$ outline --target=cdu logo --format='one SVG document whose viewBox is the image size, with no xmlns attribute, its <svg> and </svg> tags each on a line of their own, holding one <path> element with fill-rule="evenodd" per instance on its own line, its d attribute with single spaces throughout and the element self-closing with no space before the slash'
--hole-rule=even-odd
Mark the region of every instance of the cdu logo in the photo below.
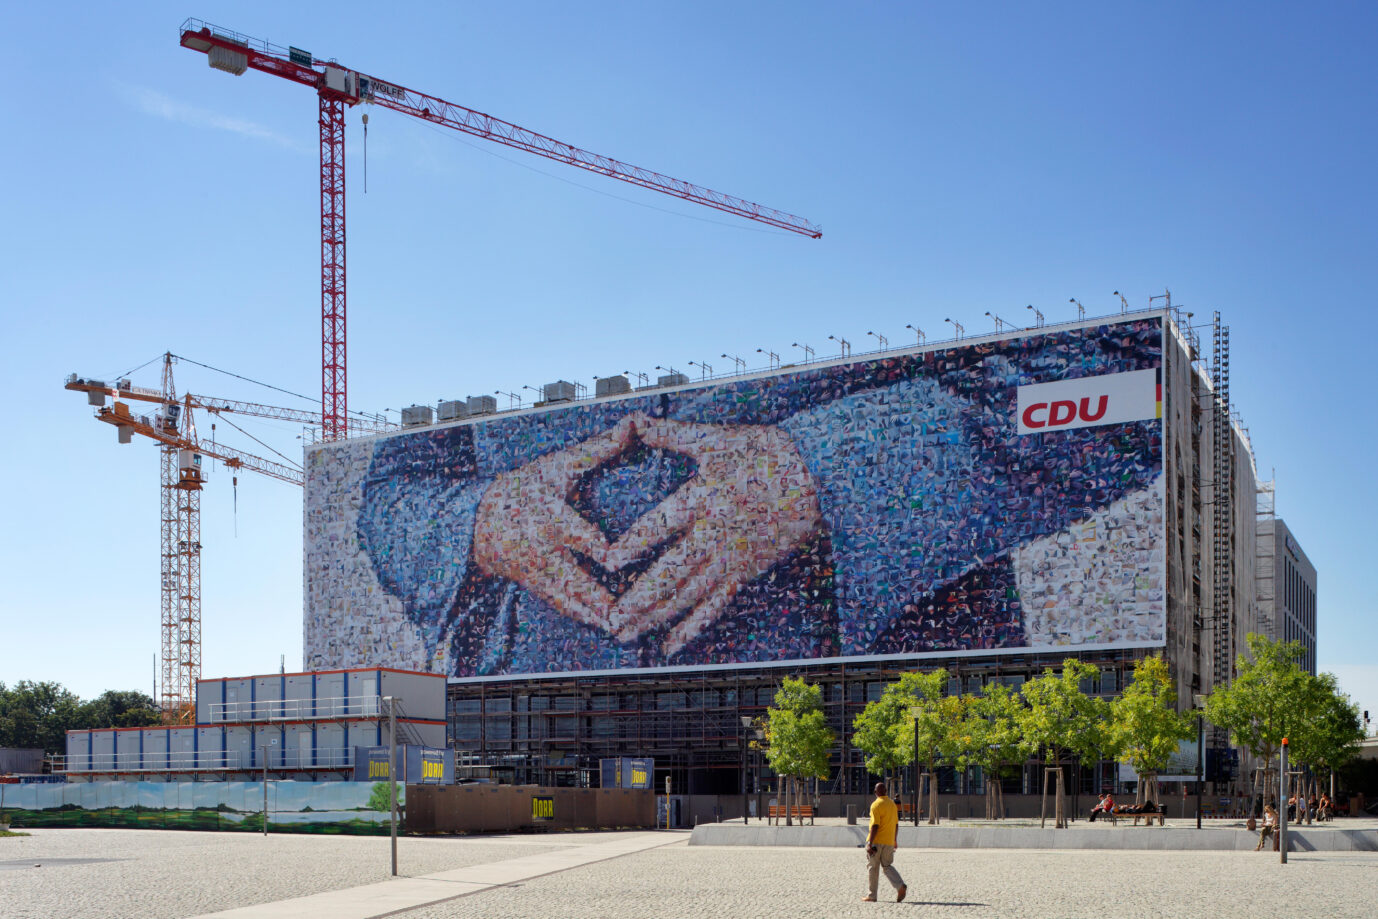
<svg viewBox="0 0 1378 919">
<path fill-rule="evenodd" d="M 1023 386 L 1019 387 L 1017 393 L 1017 420 L 1019 434 L 1033 434 L 1136 421 L 1161 417 L 1161 387 L 1158 369 L 1150 369 Z"/>
</svg>

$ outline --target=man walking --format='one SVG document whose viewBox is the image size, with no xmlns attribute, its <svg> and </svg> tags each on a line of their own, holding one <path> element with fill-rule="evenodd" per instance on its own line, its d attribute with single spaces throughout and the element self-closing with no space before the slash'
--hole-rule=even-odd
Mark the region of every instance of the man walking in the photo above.
<svg viewBox="0 0 1378 919">
<path fill-rule="evenodd" d="M 894 851 L 897 845 L 898 811 L 894 801 L 887 796 L 887 786 L 882 782 L 875 785 L 874 790 L 876 797 L 870 808 L 870 825 L 866 849 L 868 870 L 869 894 L 863 898 L 863 902 L 876 902 L 879 874 L 883 870 L 887 879 L 897 891 L 896 903 L 903 901 L 907 893 L 907 887 L 899 873 L 893 866 Z"/>
</svg>

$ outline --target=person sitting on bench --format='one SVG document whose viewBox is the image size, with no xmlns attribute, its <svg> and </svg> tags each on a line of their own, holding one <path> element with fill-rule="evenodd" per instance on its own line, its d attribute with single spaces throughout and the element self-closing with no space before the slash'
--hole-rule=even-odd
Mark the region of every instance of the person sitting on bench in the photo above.
<svg viewBox="0 0 1378 919">
<path fill-rule="evenodd" d="M 1115 804 L 1111 793 L 1106 793 L 1100 800 L 1098 804 L 1091 809 L 1089 816 L 1090 822 L 1094 822 L 1098 814 L 1113 814 L 1115 811 Z"/>
</svg>

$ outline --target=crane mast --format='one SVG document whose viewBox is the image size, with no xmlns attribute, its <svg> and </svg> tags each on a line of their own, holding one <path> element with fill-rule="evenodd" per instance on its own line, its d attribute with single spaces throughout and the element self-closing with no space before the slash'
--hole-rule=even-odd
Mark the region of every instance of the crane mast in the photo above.
<svg viewBox="0 0 1378 919">
<path fill-rule="evenodd" d="M 237 75 L 253 68 L 315 89 L 319 96 L 322 346 L 321 356 L 323 437 L 328 441 L 348 437 L 350 422 L 347 405 L 346 330 L 345 108 L 363 102 L 377 105 L 436 124 L 602 175 L 804 236 L 821 238 L 821 229 L 806 219 L 580 149 L 483 113 L 315 57 L 304 49 L 282 47 L 194 19 L 185 20 L 179 31 L 181 46 L 206 54 L 210 67 Z"/>
<path fill-rule="evenodd" d="M 223 444 L 204 442 L 197 436 L 193 412 L 198 408 L 217 414 L 237 414 L 320 425 L 321 417 L 318 413 L 191 394 L 177 395 L 172 369 L 175 357 L 164 354 L 161 389 L 137 387 L 122 379 L 113 384 L 69 376 L 65 389 L 86 393 L 96 419 L 116 427 L 120 443 L 131 443 L 135 434 L 157 443 L 160 455 L 160 518 L 161 674 L 160 705 L 169 724 L 190 720 L 196 684 L 201 671 L 201 539 L 200 498 L 205 479 L 204 460 L 217 459 L 233 471 L 247 470 L 299 486 L 304 483 L 304 471 Z M 358 420 L 360 428 L 378 432 L 396 426 L 364 418 Z M 139 401 L 155 407 L 151 414 L 137 414 L 130 407 Z"/>
</svg>

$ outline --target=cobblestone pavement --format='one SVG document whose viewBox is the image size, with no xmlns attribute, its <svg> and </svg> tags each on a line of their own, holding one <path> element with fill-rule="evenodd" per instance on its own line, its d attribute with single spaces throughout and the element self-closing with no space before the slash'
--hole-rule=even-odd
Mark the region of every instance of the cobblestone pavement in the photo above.
<svg viewBox="0 0 1378 919">
<path fill-rule="evenodd" d="M 864 855 L 854 849 L 690 847 L 680 842 L 403 912 L 404 919 L 448 919 L 452 917 L 711 917 L 830 917 L 916 915 L 944 917 L 1115 917 L 1234 917 L 1260 913 L 1286 917 L 1371 918 L 1378 898 L 1378 853 L 1293 853 L 1284 866 L 1272 852 L 973 850 L 900 849 L 895 864 L 911 887 L 906 902 L 898 905 L 883 879 L 880 904 L 860 903 L 865 887 Z M 388 878 L 388 839 L 110 830 L 34 830 L 29 838 L 0 839 L 0 916 L 10 919 L 37 917 L 145 917 L 179 919 L 201 913 L 372 883 Z M 545 836 L 400 840 L 400 871 L 414 877 L 465 866 L 492 864 L 598 840 L 594 833 Z"/>
<path fill-rule="evenodd" d="M 0 919 L 173 919 L 383 881 L 390 877 L 390 840 L 386 837 L 321 836 L 106 829 L 31 829 L 27 837 L 0 838 Z M 557 842 L 578 839 L 570 837 L 406 838 L 399 840 L 399 874 L 419 875 L 550 851 Z"/>
<path fill-rule="evenodd" d="M 895 905 L 893 892 L 882 877 L 879 903 L 860 903 L 867 886 L 862 850 L 778 848 L 692 847 L 675 845 L 404 913 L 406 919 L 449 919 L 453 917 L 707 917 L 711 919 L 914 916 L 977 919 L 988 917 L 1047 917 L 1213 919 L 1251 914 L 1338 919 L 1372 919 L 1378 897 L 1378 853 L 1292 854 L 1284 867 L 1273 853 L 1116 851 L 900 850 L 895 863 L 910 887 L 906 902 Z"/>
</svg>

